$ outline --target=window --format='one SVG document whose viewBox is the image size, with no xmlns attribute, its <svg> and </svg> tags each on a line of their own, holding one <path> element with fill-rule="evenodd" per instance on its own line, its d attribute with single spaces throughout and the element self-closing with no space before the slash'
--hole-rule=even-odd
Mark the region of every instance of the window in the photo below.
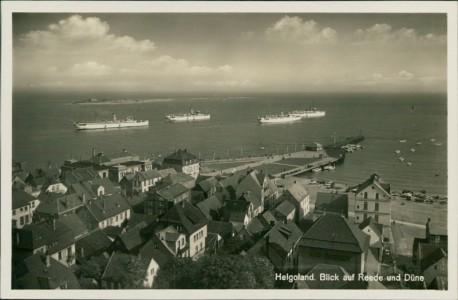
<svg viewBox="0 0 458 300">
<path fill-rule="evenodd" d="M 16 215 L 16 211 L 17 210 L 13 209 L 13 216 Z"/>
<path fill-rule="evenodd" d="M 366 202 L 364 202 L 364 210 L 367 210 L 368 208 L 368 203 Z"/>
<path fill-rule="evenodd" d="M 35 201 L 33 201 L 32 200 L 31 205 L 32 208 L 35 207 Z"/>
<path fill-rule="evenodd" d="M 24 225 L 24 218 L 22 215 L 20 218 L 20 224 L 21 226 Z"/>
<path fill-rule="evenodd" d="M 375 197 L 378 201 L 379 197 L 379 193 L 375 193 Z"/>
<path fill-rule="evenodd" d="M 28 224 L 29 222 L 29 215 L 26 215 L 25 218 L 25 223 Z"/>
<path fill-rule="evenodd" d="M 69 256 L 73 255 L 72 251 L 72 247 L 68 247 L 67 250 L 68 256 Z"/>
<path fill-rule="evenodd" d="M 435 236 L 435 239 L 434 240 L 436 244 L 441 242 L 440 241 L 440 239 L 441 241 L 440 236 Z"/>
<path fill-rule="evenodd" d="M 368 219 L 367 218 L 367 214 L 364 214 L 364 220 Z"/>
<path fill-rule="evenodd" d="M 375 203 L 375 211 L 379 211 L 379 203 Z M 378 194 L 377 193 L 377 195 L 378 195 Z"/>
<path fill-rule="evenodd" d="M 366 192 L 364 192 L 364 198 L 367 199 L 368 197 L 368 193 Z"/>
<path fill-rule="evenodd" d="M 375 222 L 378 222 L 379 220 L 379 215 L 375 215 Z"/>
<path fill-rule="evenodd" d="M 58 260 L 62 260 L 62 253 L 60 250 L 58 253 Z"/>
</svg>

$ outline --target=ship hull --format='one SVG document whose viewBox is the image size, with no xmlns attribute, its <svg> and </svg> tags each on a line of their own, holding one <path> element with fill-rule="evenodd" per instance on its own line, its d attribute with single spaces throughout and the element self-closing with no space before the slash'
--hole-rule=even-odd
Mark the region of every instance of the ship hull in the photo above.
<svg viewBox="0 0 458 300">
<path fill-rule="evenodd" d="M 325 111 L 293 111 L 295 112 L 291 112 L 290 115 L 302 118 L 311 118 L 324 117 L 326 113 Z"/>
<path fill-rule="evenodd" d="M 272 118 L 266 118 L 262 117 L 257 119 L 262 124 L 274 124 L 289 123 L 299 121 L 302 119 L 299 117 L 290 117 Z"/>
<path fill-rule="evenodd" d="M 201 121 L 208 120 L 210 119 L 210 115 L 187 115 L 183 116 L 167 116 L 166 119 L 171 122 L 178 122 L 197 121 Z"/>
<path fill-rule="evenodd" d="M 78 122 L 74 123 L 75 126 L 77 130 L 86 130 L 107 129 L 123 128 L 142 127 L 148 127 L 149 125 L 149 121 L 129 121 L 125 122 Z"/>
</svg>

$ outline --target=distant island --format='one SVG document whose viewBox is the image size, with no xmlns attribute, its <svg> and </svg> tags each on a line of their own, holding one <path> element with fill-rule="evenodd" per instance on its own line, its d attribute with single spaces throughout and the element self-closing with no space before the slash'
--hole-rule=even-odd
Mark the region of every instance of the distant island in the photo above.
<svg viewBox="0 0 458 300">
<path fill-rule="evenodd" d="M 166 102 L 175 100 L 172 98 L 168 98 L 146 99 L 107 99 L 89 98 L 91 99 L 87 99 L 74 102 L 71 104 L 93 104 L 91 105 L 98 104 L 131 104 L 144 103 L 161 102 Z"/>
</svg>

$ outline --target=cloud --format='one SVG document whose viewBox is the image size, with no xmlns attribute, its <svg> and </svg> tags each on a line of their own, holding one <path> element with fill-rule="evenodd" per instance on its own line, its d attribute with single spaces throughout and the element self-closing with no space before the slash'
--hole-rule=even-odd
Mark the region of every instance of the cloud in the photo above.
<svg viewBox="0 0 458 300">
<path fill-rule="evenodd" d="M 293 17 L 285 16 L 270 27 L 266 30 L 266 36 L 271 40 L 278 41 L 291 42 L 301 44 L 311 44 L 335 42 L 337 38 L 337 31 L 329 27 L 323 28 L 322 30 L 314 20 L 304 21 L 299 17 Z"/>
<path fill-rule="evenodd" d="M 109 75 L 112 71 L 110 67 L 107 66 L 93 61 L 88 61 L 90 62 L 80 63 L 75 64 L 69 69 L 68 73 L 71 75 L 78 76 L 90 76 L 88 77 L 98 76 Z"/>
<path fill-rule="evenodd" d="M 376 24 L 366 29 L 359 29 L 355 31 L 355 36 L 359 42 L 368 42 L 391 43 L 415 43 L 427 45 L 430 44 L 445 44 L 447 40 L 446 35 L 438 35 L 431 33 L 425 35 L 421 35 L 417 33 L 415 29 L 407 28 L 402 28 L 395 30 L 388 24 L 384 23 L 382 24 Z"/>
<path fill-rule="evenodd" d="M 20 38 L 21 47 L 28 49 L 34 48 L 40 50 L 55 50 L 55 52 L 62 50 L 66 48 L 71 51 L 76 44 L 79 50 L 83 47 L 87 47 L 88 51 L 92 46 L 94 51 L 102 51 L 123 49 L 133 54 L 138 53 L 153 51 L 156 47 L 152 41 L 148 40 L 144 40 L 138 41 L 129 36 L 117 36 L 109 33 L 110 28 L 108 24 L 96 17 L 90 17 L 84 18 L 78 14 L 62 20 L 57 23 L 48 25 L 48 30 L 40 31 L 33 31 L 29 32 Z"/>
</svg>

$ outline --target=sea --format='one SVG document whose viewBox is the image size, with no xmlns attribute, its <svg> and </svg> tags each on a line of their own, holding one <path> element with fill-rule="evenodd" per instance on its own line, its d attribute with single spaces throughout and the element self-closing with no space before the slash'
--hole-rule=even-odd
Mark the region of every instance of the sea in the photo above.
<svg viewBox="0 0 458 300">
<path fill-rule="evenodd" d="M 355 93 L 305 94 L 197 95 L 144 95 L 135 97 L 111 95 L 107 98 L 119 99 L 123 98 L 149 100 L 148 102 L 124 104 L 73 104 L 73 102 L 85 99 L 86 95 L 15 93 L 12 100 L 12 151 L 13 161 L 24 161 L 30 169 L 38 167 L 59 167 L 67 158 L 84 159 L 91 157 L 94 148 L 96 152 L 117 153 L 126 150 L 143 158 L 158 159 L 180 149 L 185 149 L 203 159 L 221 158 L 284 153 L 301 150 L 304 144 L 315 141 L 325 145 L 359 134 L 364 135 L 363 150 L 347 154 L 344 164 L 331 171 L 303 175 L 315 179 L 330 180 L 352 184 L 361 183 L 375 172 L 384 180 L 391 183 L 392 189 L 425 190 L 429 193 L 447 195 L 447 94 L 382 93 L 378 94 Z M 120 118 L 131 115 L 138 119 L 149 120 L 149 128 L 78 131 L 73 125 L 74 121 L 111 119 L 113 112 Z M 311 107 L 326 111 L 325 117 L 284 124 L 259 124 L 257 116 L 306 109 Z M 209 121 L 175 123 L 166 122 L 165 116 L 169 114 L 188 112 L 192 108 L 212 115 Z M 404 156 L 404 161 L 399 161 L 399 156 Z M 400 155 L 394 152 L 400 149 Z"/>
</svg>

